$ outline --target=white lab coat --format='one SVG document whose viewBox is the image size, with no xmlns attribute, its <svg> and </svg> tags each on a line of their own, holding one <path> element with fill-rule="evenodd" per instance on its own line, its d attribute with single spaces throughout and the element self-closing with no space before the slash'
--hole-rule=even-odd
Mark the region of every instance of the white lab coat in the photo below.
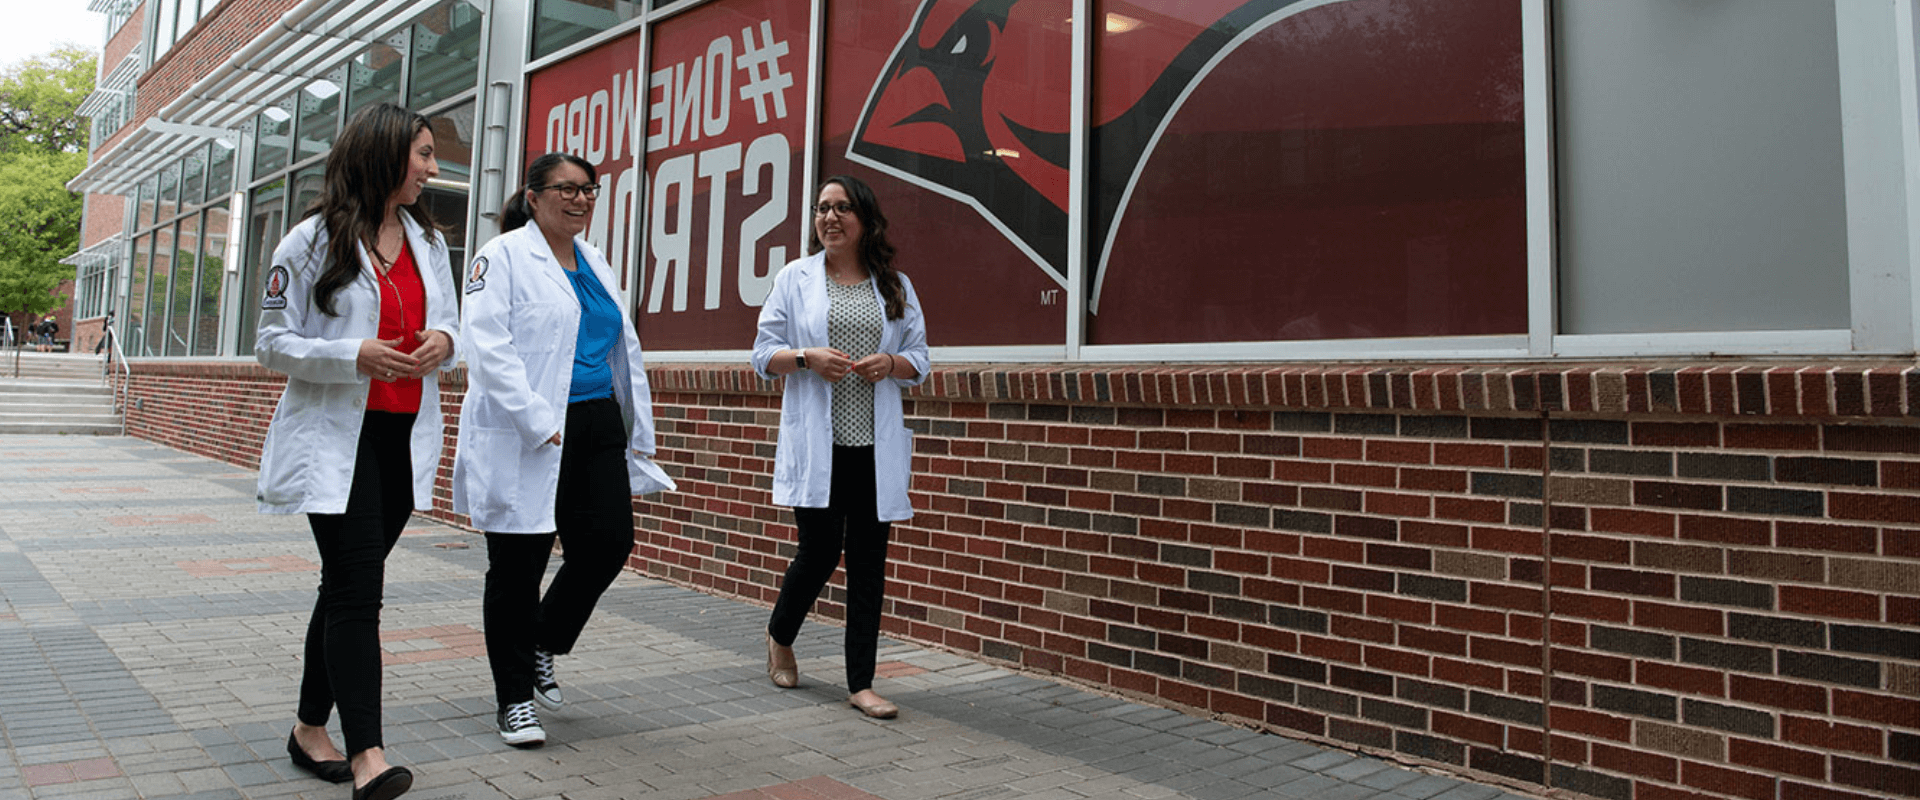
<svg viewBox="0 0 1920 800">
<path fill-rule="evenodd" d="M 906 309 L 901 319 L 885 321 L 878 350 L 912 363 L 917 376 L 911 379 L 885 379 L 874 385 L 874 414 L 877 520 L 902 521 L 914 515 L 908 496 L 913 432 L 904 426 L 900 387 L 922 383 L 931 369 L 924 320 L 912 282 L 900 273 Z M 786 375 L 774 472 L 773 503 L 793 507 L 823 508 L 829 505 L 833 441 L 830 381 L 809 370 Z M 820 253 L 788 263 L 780 270 L 760 314 L 751 365 L 763 378 L 773 378 L 767 367 L 778 350 L 828 346 L 828 300 L 825 284 L 825 254 Z M 850 353 L 856 360 L 870 354 Z M 856 374 L 842 380 L 862 380 Z"/>
<path fill-rule="evenodd" d="M 470 516 L 473 526 L 494 533 L 545 533 L 557 530 L 555 508 L 562 448 L 547 441 L 564 428 L 582 308 L 570 280 L 534 222 L 491 240 L 479 251 L 469 272 L 462 315 L 463 350 L 468 360 L 468 392 L 462 405 L 452 491 L 453 510 Z M 627 303 L 603 254 L 577 237 L 574 241 L 593 274 L 622 311 L 622 342 L 608 354 L 614 392 L 630 431 L 626 455 L 631 492 L 636 495 L 675 488 L 671 479 L 647 458 L 656 451 L 651 396 L 638 337 L 627 317 Z"/>
<path fill-rule="evenodd" d="M 378 337 L 380 297 L 375 270 L 364 247 L 360 248 L 360 275 L 334 295 L 335 316 L 326 315 L 313 303 L 312 290 L 327 261 L 328 235 L 318 215 L 307 217 L 283 238 L 273 254 L 268 295 L 263 298 L 255 349 L 256 359 L 264 366 L 289 376 L 263 445 L 257 497 L 261 512 L 284 514 L 307 513 L 339 514 L 345 511 L 371 378 L 357 371 L 357 360 L 361 341 Z M 427 328 L 457 337 L 458 312 L 446 242 L 438 232 L 428 232 L 403 213 L 406 238 L 424 287 Z M 410 443 L 415 509 L 432 508 L 432 488 L 443 445 L 444 427 L 435 375 L 424 377 L 421 407 L 413 425 Z M 453 352 L 438 368 L 443 371 L 453 368 L 459 347 Z M 280 294 L 272 294 L 274 280 L 283 281 Z"/>
</svg>

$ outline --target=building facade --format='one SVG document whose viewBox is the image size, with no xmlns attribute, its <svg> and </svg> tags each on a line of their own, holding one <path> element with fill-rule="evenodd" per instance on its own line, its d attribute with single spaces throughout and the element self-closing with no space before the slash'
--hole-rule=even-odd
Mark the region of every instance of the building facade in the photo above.
<svg viewBox="0 0 1920 800">
<path fill-rule="evenodd" d="M 1618 0 L 1221 0 L 1217 2 L 826 0 L 95 0 L 116 21 L 102 57 L 92 163 L 72 185 L 90 194 L 76 277 L 76 328 L 112 323 L 133 368 L 130 432 L 251 466 L 282 381 L 250 358 L 266 258 L 315 193 L 332 134 L 365 103 L 398 101 L 430 116 L 442 168 L 428 196 L 457 262 L 497 232 L 496 211 L 531 156 L 564 149 L 597 164 L 602 190 L 587 236 L 616 264 L 652 363 L 662 456 L 682 491 L 636 503 L 634 568 L 684 585 L 770 603 L 794 539 L 790 514 L 769 501 L 780 390 L 745 367 L 757 312 L 780 265 L 805 253 L 810 186 L 839 173 L 874 185 L 925 309 L 937 370 L 909 396 L 916 518 L 895 528 L 887 633 L 1244 723 L 1552 791 L 1614 799 L 1920 797 L 1920 87 L 1915 0 L 1782 0 L 1713 4 Z M 465 390 L 458 372 L 442 383 L 449 414 Z"/>
</svg>

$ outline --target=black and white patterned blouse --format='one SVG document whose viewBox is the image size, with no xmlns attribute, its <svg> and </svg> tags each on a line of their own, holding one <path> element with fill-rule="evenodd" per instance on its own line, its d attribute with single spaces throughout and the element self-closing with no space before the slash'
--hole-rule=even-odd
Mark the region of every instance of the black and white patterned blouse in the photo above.
<svg viewBox="0 0 1920 800">
<path fill-rule="evenodd" d="M 829 299 L 828 338 L 830 346 L 848 354 L 856 361 L 878 350 L 884 323 L 884 312 L 878 300 L 871 278 L 852 285 L 841 285 L 826 275 L 825 280 Z M 832 387 L 832 405 L 834 444 L 841 446 L 869 446 L 874 444 L 874 386 L 856 374 L 850 373 Z"/>
</svg>

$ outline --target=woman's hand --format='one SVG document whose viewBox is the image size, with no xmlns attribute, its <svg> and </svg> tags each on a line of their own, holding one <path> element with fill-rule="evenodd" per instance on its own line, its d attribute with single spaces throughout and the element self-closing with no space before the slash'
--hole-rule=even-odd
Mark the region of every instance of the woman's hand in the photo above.
<svg viewBox="0 0 1920 800">
<path fill-rule="evenodd" d="M 808 369 L 830 382 L 837 383 L 856 367 L 850 354 L 831 347 L 818 347 L 802 350 L 807 360 Z"/>
<path fill-rule="evenodd" d="M 859 360 L 852 365 L 854 371 L 870 383 L 876 383 L 889 377 L 895 360 L 886 353 L 875 353 Z"/>
<path fill-rule="evenodd" d="M 419 367 L 418 359 L 397 349 L 405 340 L 403 336 L 392 340 L 368 339 L 362 340 L 356 360 L 357 370 L 375 380 L 390 382 L 406 377 L 413 377 L 413 371 Z"/>
<path fill-rule="evenodd" d="M 439 330 L 420 330 L 413 335 L 420 344 L 411 355 L 419 362 L 416 368 L 408 377 L 415 378 L 423 378 L 437 369 L 453 352 L 452 338 L 447 332 Z"/>
</svg>

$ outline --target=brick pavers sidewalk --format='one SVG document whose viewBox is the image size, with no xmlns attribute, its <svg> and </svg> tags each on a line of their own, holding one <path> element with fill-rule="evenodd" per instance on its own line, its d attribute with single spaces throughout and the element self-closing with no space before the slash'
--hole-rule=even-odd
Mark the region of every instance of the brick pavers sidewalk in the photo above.
<svg viewBox="0 0 1920 800">
<path fill-rule="evenodd" d="M 868 721 L 845 704 L 837 628 L 810 623 L 799 642 L 803 687 L 780 691 L 763 677 L 765 609 L 626 574 L 608 592 L 575 653 L 557 662 L 568 704 L 542 716 L 551 743 L 527 752 L 502 745 L 493 729 L 492 689 L 479 630 L 485 541 L 475 534 L 417 518 L 390 559 L 384 616 L 386 741 L 391 761 L 415 769 L 417 800 L 664 798 L 925 800 L 1286 797 L 1334 800 L 1479 800 L 1522 795 L 1100 695 L 948 654 L 883 639 L 878 689 L 904 709 L 894 722 Z M 135 439 L 0 435 L 0 738 L 0 798 L 347 798 L 349 789 L 306 777 L 284 755 L 300 669 L 301 640 L 317 579 L 317 559 L 304 518 L 255 514 L 252 472 Z"/>
</svg>

